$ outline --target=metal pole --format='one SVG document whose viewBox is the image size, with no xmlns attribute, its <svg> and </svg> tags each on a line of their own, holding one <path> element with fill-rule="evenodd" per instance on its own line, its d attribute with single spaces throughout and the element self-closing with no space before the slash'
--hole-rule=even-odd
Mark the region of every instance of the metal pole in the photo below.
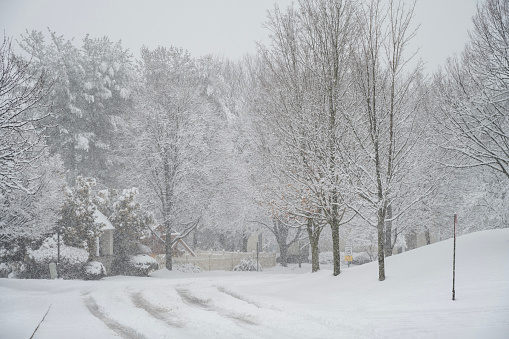
<svg viewBox="0 0 509 339">
<path fill-rule="evenodd" d="M 456 236 L 457 218 L 457 214 L 454 214 L 454 237 L 453 256 L 453 278 L 452 297 L 453 302 L 455 299 L 455 260 L 456 242 Z"/>
<path fill-rule="evenodd" d="M 60 226 L 58 226 L 57 231 L 57 279 L 60 278 Z"/>
<path fill-rule="evenodd" d="M 262 249 L 262 235 L 261 231 L 258 235 L 257 250 L 257 271 L 259 271 L 259 253 Z"/>
<path fill-rule="evenodd" d="M 298 256 L 299 264 L 299 268 L 301 268 L 302 259 L 301 252 L 302 252 L 300 238 L 298 241 Z"/>
<path fill-rule="evenodd" d="M 257 257 L 257 271 L 259 271 L 259 244 L 257 241 L 257 247 L 256 245 L 257 251 L 256 253 Z"/>
</svg>

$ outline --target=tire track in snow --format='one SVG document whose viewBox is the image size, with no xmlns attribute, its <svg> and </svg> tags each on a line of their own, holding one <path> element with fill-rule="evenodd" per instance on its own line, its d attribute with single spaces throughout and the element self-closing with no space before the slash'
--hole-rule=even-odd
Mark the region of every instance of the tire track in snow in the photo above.
<svg viewBox="0 0 509 339">
<path fill-rule="evenodd" d="M 255 302 L 250 300 L 239 294 L 230 290 L 229 290 L 222 286 L 218 286 L 217 289 L 218 291 L 222 293 L 230 296 L 236 299 L 244 302 L 254 306 L 258 308 L 263 308 L 262 306 Z"/>
<path fill-rule="evenodd" d="M 223 286 L 216 286 L 217 290 L 229 296 L 246 303 L 252 305 L 265 312 L 274 312 L 273 315 L 277 317 L 283 316 L 284 317 L 292 317 L 296 323 L 301 323 L 312 322 L 322 327 L 330 329 L 333 326 L 337 326 L 339 325 L 326 318 L 314 316 L 312 313 L 306 312 L 294 312 L 287 309 L 283 310 L 279 308 L 269 305 L 263 306 L 261 303 L 253 301 L 238 293 L 234 291 L 228 289 Z M 342 328 L 349 325 L 341 324 Z"/>
<path fill-rule="evenodd" d="M 180 288 L 176 288 L 177 293 L 181 296 L 182 300 L 189 305 L 201 308 L 208 311 L 212 311 L 218 314 L 223 317 L 245 324 L 250 325 L 258 325 L 258 323 L 253 319 L 256 318 L 252 315 L 237 313 L 230 312 L 227 310 L 214 306 L 211 299 L 202 299 L 190 293 L 190 291 L 186 289 Z"/>
<path fill-rule="evenodd" d="M 184 322 L 180 319 L 175 319 L 177 315 L 171 314 L 169 309 L 161 307 L 156 306 L 151 303 L 144 298 L 143 297 L 141 292 L 137 292 L 132 294 L 131 293 L 131 298 L 135 306 L 144 310 L 150 315 L 155 318 L 167 324 L 172 327 L 182 328 L 184 326 Z"/>
<path fill-rule="evenodd" d="M 286 311 L 281 310 L 281 309 L 269 304 L 265 304 L 250 299 L 239 293 L 226 288 L 227 287 L 215 285 L 215 288 L 220 292 L 228 296 L 229 297 L 255 307 L 255 312 L 264 314 L 263 318 L 268 315 L 268 317 L 272 320 L 267 322 L 266 320 L 258 323 L 258 324 L 263 330 L 260 336 L 262 338 L 272 337 L 277 338 L 281 337 L 288 338 L 297 338 L 313 336 L 313 334 L 311 333 L 295 331 L 291 332 L 287 332 L 283 327 L 279 326 L 283 323 L 288 323 L 287 317 L 292 317 L 294 320 L 305 324 L 307 320 L 296 314 Z M 330 337 L 335 337 L 331 333 Z"/>
<path fill-rule="evenodd" d="M 133 329 L 123 325 L 109 317 L 100 309 L 93 297 L 89 297 L 85 300 L 85 304 L 92 315 L 93 315 L 103 322 L 106 326 L 124 338 L 133 339 L 146 339 L 146 337 Z"/>
<path fill-rule="evenodd" d="M 211 305 L 211 300 L 209 299 L 202 299 L 195 296 L 190 293 L 189 290 L 181 288 L 176 288 L 177 293 L 179 294 L 183 301 L 189 305 L 196 306 L 202 308 L 206 310 L 212 310 Z"/>
</svg>

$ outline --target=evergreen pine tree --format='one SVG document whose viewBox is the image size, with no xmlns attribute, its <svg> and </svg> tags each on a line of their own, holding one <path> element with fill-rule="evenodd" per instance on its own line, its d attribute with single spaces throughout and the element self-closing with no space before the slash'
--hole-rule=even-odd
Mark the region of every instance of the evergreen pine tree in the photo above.
<svg viewBox="0 0 509 339">
<path fill-rule="evenodd" d="M 112 274 L 130 274 L 129 260 L 132 255 L 136 254 L 137 249 L 137 245 L 144 229 L 152 222 L 152 217 L 150 213 L 142 210 L 142 206 L 136 201 L 138 190 L 136 187 L 129 189 L 124 189 L 121 193 L 117 190 L 111 189 L 99 192 L 99 197 L 97 201 L 99 204 L 99 208 L 108 218 L 115 228 L 114 237 L 114 246 L 113 250 L 115 257 L 112 267 Z"/>
<path fill-rule="evenodd" d="M 78 176 L 74 187 L 66 190 L 66 197 L 63 206 L 60 212 L 61 217 L 58 222 L 58 226 L 62 232 L 64 242 L 69 246 L 77 247 L 86 249 L 89 253 L 89 260 L 92 260 L 96 252 L 96 240 L 101 234 L 101 229 L 104 225 L 100 223 L 96 223 L 94 213 L 96 209 L 91 193 L 92 186 L 95 186 L 95 179 Z"/>
</svg>

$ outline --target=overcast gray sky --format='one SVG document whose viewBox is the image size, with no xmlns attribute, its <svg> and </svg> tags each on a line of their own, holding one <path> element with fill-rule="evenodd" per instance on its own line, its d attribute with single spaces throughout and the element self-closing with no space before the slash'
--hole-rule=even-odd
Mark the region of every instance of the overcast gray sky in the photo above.
<svg viewBox="0 0 509 339">
<path fill-rule="evenodd" d="M 182 47 L 196 57 L 210 53 L 236 59 L 247 52 L 255 52 L 255 41 L 262 41 L 267 38 L 267 32 L 261 27 L 266 18 L 266 13 L 277 2 L 281 8 L 287 7 L 293 0 L 115 0 L 0 0 L 0 29 L 4 30 L 7 36 L 17 37 L 27 29 L 47 31 L 47 27 L 61 35 L 70 38 L 74 37 L 78 45 L 88 32 L 91 37 L 108 36 L 112 41 L 122 40 L 123 46 L 128 48 L 137 56 L 140 47 L 144 45 L 150 48 L 160 45 Z M 428 70 L 432 70 L 452 54 L 461 52 L 468 36 L 466 31 L 472 27 L 471 19 L 476 9 L 476 0 L 418 0 L 414 22 L 421 25 L 412 48 L 420 47 L 420 57 L 429 64 Z"/>
</svg>

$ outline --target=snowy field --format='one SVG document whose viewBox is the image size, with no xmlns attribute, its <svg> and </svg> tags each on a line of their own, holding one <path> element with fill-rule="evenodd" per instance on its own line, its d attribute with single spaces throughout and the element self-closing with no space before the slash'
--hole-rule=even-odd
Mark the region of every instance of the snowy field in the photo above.
<svg viewBox="0 0 509 339">
<path fill-rule="evenodd" d="M 259 272 L 203 272 L 198 274 L 162 271 L 155 272 L 149 278 L 113 277 L 98 281 L 0 280 L 0 338 L 29 338 L 43 318 L 33 338 L 318 338 L 509 338 L 509 228 L 475 233 L 460 237 L 457 242 L 456 281 L 456 301 L 451 300 L 452 278 L 452 239 L 386 259 L 386 282 L 377 282 L 377 263 L 343 269 L 341 276 L 333 277 L 330 270 L 325 269 L 312 275 L 309 266 L 281 268 Z"/>
</svg>

